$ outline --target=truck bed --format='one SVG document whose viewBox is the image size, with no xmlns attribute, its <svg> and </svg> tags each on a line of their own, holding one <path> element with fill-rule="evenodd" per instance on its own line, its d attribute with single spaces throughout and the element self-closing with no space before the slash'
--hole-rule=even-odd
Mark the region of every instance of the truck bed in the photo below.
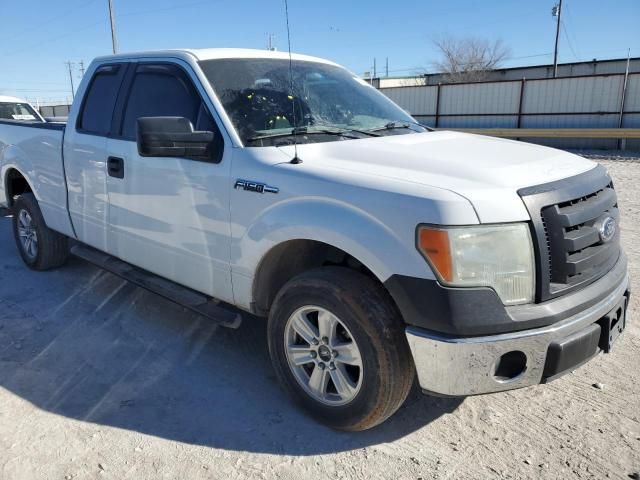
<svg viewBox="0 0 640 480">
<path fill-rule="evenodd" d="M 73 235 L 67 211 L 67 194 L 64 171 L 62 146 L 64 137 L 65 125 L 60 123 L 30 123 L 7 120 L 0 120 L 0 166 L 1 178 L 5 178 L 6 172 L 13 169 L 20 173 L 34 189 L 45 221 L 49 227 L 67 235 Z M 0 188 L 0 206 L 7 206 L 10 201 L 7 195 L 8 185 L 2 184 Z"/>
</svg>

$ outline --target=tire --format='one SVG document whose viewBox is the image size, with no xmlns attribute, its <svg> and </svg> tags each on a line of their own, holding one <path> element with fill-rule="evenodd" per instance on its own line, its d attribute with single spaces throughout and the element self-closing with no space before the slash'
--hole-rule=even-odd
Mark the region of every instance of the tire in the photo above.
<svg viewBox="0 0 640 480">
<path fill-rule="evenodd" d="M 322 267 L 302 274 L 289 281 L 279 292 L 270 311 L 268 330 L 269 351 L 278 379 L 298 403 L 317 420 L 333 428 L 348 431 L 359 431 L 371 428 L 385 421 L 403 404 L 413 384 L 415 369 L 404 332 L 404 325 L 400 315 L 387 292 L 374 280 L 356 271 L 340 267 Z M 323 332 L 331 332 L 332 339 L 327 342 L 329 335 L 321 336 Z M 361 361 L 354 360 L 356 350 Z M 310 324 L 316 330 L 305 330 Z M 318 344 L 311 339 L 315 334 Z"/>
<path fill-rule="evenodd" d="M 65 263 L 69 255 L 68 238 L 48 228 L 45 223 L 36 199 L 32 193 L 24 193 L 16 199 L 12 210 L 13 216 L 13 230 L 17 248 L 25 264 L 31 269 L 41 271 L 59 267 Z M 23 241 L 27 236 L 31 239 L 31 244 Z"/>
</svg>

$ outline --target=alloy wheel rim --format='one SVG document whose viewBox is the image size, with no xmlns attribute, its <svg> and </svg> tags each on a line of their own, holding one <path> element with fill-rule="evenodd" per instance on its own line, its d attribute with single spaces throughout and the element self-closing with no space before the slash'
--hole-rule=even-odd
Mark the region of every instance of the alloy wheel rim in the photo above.
<svg viewBox="0 0 640 480">
<path fill-rule="evenodd" d="M 22 209 L 18 215 L 18 234 L 22 249 L 26 256 L 33 260 L 37 257 L 38 251 L 38 236 L 31 216 L 28 211 Z"/>
<path fill-rule="evenodd" d="M 344 405 L 354 400 L 361 388 L 363 377 L 362 357 L 358 346 L 352 334 L 343 322 L 335 315 L 326 309 L 318 306 L 305 306 L 296 310 L 287 321 L 284 337 L 287 362 L 296 380 L 307 394 L 319 402 L 333 406 Z"/>
</svg>

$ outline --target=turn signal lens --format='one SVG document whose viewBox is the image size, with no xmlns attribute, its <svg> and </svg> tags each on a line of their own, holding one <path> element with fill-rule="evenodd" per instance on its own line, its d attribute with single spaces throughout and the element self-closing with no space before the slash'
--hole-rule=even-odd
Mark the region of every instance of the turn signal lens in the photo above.
<svg viewBox="0 0 640 480">
<path fill-rule="evenodd" d="M 453 278 L 452 258 L 450 248 L 450 244 L 447 230 L 433 229 L 426 227 L 420 227 L 418 234 L 418 243 L 420 251 L 425 255 L 430 264 L 435 268 L 442 279 L 447 282 L 451 282 Z"/>
</svg>

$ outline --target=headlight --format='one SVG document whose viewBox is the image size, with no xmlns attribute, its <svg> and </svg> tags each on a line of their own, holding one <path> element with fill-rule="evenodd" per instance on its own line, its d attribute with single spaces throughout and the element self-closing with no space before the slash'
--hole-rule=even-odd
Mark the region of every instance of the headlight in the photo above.
<svg viewBox="0 0 640 480">
<path fill-rule="evenodd" d="M 445 227 L 419 226 L 417 232 L 417 247 L 436 272 L 441 283 L 451 286 L 469 287 L 486 286 L 494 289 L 505 305 L 533 302 L 535 285 L 535 267 L 532 243 L 528 226 L 522 223 L 518 224 L 484 225 L 465 227 Z"/>
</svg>

